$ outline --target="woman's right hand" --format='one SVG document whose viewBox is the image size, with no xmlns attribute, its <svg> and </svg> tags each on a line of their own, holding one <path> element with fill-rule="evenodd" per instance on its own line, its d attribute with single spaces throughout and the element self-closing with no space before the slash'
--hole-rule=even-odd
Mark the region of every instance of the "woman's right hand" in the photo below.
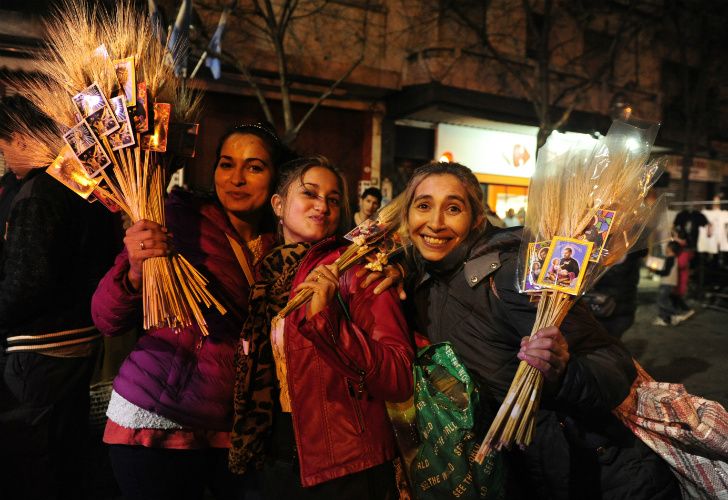
<svg viewBox="0 0 728 500">
<path fill-rule="evenodd" d="M 130 266 L 127 276 L 129 282 L 135 290 L 140 290 L 142 283 L 142 269 L 143 261 L 149 258 L 167 256 L 172 249 L 171 237 L 166 228 L 154 222 L 147 220 L 140 220 L 127 229 L 124 241 L 127 250 Z"/>
</svg>

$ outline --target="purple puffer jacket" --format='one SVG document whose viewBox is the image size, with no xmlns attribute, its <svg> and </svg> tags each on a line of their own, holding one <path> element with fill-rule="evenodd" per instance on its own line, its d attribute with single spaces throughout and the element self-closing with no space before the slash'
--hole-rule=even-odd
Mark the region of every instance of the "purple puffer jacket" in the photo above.
<svg viewBox="0 0 728 500">
<path fill-rule="evenodd" d="M 114 390 L 127 400 L 142 408 L 160 415 L 192 429 L 230 431 L 232 423 L 232 399 L 235 374 L 234 352 L 247 310 L 249 286 L 227 238 L 227 234 L 240 241 L 219 204 L 210 200 L 202 200 L 184 192 L 172 192 L 166 203 L 167 227 L 173 235 L 175 248 L 210 280 L 209 290 L 229 311 L 224 317 L 214 309 L 202 309 L 211 334 L 198 346 L 201 333 L 196 325 L 177 332 L 170 328 L 154 328 L 141 337 L 123 364 L 113 384 Z M 106 335 L 117 335 L 141 325 L 142 311 L 141 294 L 128 291 L 124 278 L 130 267 L 125 248 L 99 284 L 92 301 L 92 316 L 97 328 Z M 264 236 L 264 253 L 270 248 L 273 238 Z M 245 253 L 252 265 L 252 256 Z"/>
</svg>

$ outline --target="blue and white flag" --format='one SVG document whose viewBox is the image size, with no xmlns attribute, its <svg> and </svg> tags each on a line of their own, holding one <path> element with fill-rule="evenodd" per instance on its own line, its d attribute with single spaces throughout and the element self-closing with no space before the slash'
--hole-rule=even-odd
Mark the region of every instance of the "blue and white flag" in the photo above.
<svg viewBox="0 0 728 500">
<path fill-rule="evenodd" d="M 189 50 L 189 30 L 191 17 L 192 5 L 191 0 L 183 0 L 179 10 L 167 44 L 168 50 L 173 54 L 175 63 L 175 75 L 183 78 L 187 76 L 187 62 Z"/>
<path fill-rule="evenodd" d="M 148 7 L 149 15 L 153 33 L 157 38 L 163 46 L 166 40 L 166 36 L 164 24 L 162 20 L 161 14 L 159 10 L 155 0 L 148 0 Z"/>
<path fill-rule="evenodd" d="M 208 55 L 205 62 L 206 66 L 210 69 L 214 79 L 216 80 L 221 77 L 221 62 L 218 55 L 222 53 L 221 44 L 222 38 L 230 12 L 230 8 L 225 8 L 221 14 L 217 28 L 211 39 L 207 49 Z"/>
</svg>

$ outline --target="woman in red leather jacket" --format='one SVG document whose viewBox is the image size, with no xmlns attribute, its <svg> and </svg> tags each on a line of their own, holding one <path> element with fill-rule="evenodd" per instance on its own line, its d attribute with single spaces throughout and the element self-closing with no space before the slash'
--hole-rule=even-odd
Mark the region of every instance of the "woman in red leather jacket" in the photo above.
<svg viewBox="0 0 728 500">
<path fill-rule="evenodd" d="M 301 160 L 284 173 L 271 203 L 280 221 L 280 233 L 283 243 L 263 259 L 260 279 L 251 292 L 249 313 L 238 349 L 234 423 L 230 456 L 231 470 L 241 473 L 253 466 L 263 467 L 263 492 L 267 498 L 319 498 L 376 499 L 395 498 L 397 493 L 391 461 L 395 455 L 395 444 L 384 401 L 405 401 L 411 394 L 413 348 L 398 298 L 392 289 L 376 296 L 371 288 L 362 289 L 357 266 L 340 275 L 332 264 L 347 247 L 338 238 L 348 226 L 346 184 L 337 170 L 323 157 L 314 157 Z M 275 316 L 294 295 L 307 287 L 314 291 L 312 300 L 280 321 Z"/>
</svg>

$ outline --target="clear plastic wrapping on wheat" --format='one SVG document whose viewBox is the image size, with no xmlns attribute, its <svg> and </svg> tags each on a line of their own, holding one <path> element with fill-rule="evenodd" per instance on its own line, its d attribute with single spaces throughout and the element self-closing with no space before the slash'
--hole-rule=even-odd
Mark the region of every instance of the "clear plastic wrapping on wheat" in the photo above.
<svg viewBox="0 0 728 500">
<path fill-rule="evenodd" d="M 537 168 L 529 187 L 528 208 L 523 240 L 519 254 L 519 275 L 515 279 L 519 283 L 528 258 L 528 243 L 550 241 L 555 237 L 578 238 L 583 235 L 596 211 L 600 209 L 614 210 L 616 214 L 600 260 L 596 262 L 589 262 L 580 288 L 575 295 L 546 288 L 540 291 L 532 335 L 541 329 L 550 326 L 560 326 L 578 296 L 590 288 L 610 266 L 618 262 L 632 249 L 645 228 L 650 228 L 664 210 L 664 203 L 646 204 L 645 199 L 648 191 L 662 171 L 659 162 L 648 163 L 649 151 L 657 131 L 656 126 L 645 129 L 615 121 L 607 135 L 592 147 L 575 143 L 568 151 L 556 152 L 549 150 L 549 144 L 540 152 Z M 476 455 L 476 460 L 481 463 L 487 455 L 496 450 L 514 445 L 524 448 L 532 442 L 535 430 L 535 416 L 539 406 L 543 383 L 543 375 L 525 361 L 521 361 L 508 391 Z"/>
</svg>

